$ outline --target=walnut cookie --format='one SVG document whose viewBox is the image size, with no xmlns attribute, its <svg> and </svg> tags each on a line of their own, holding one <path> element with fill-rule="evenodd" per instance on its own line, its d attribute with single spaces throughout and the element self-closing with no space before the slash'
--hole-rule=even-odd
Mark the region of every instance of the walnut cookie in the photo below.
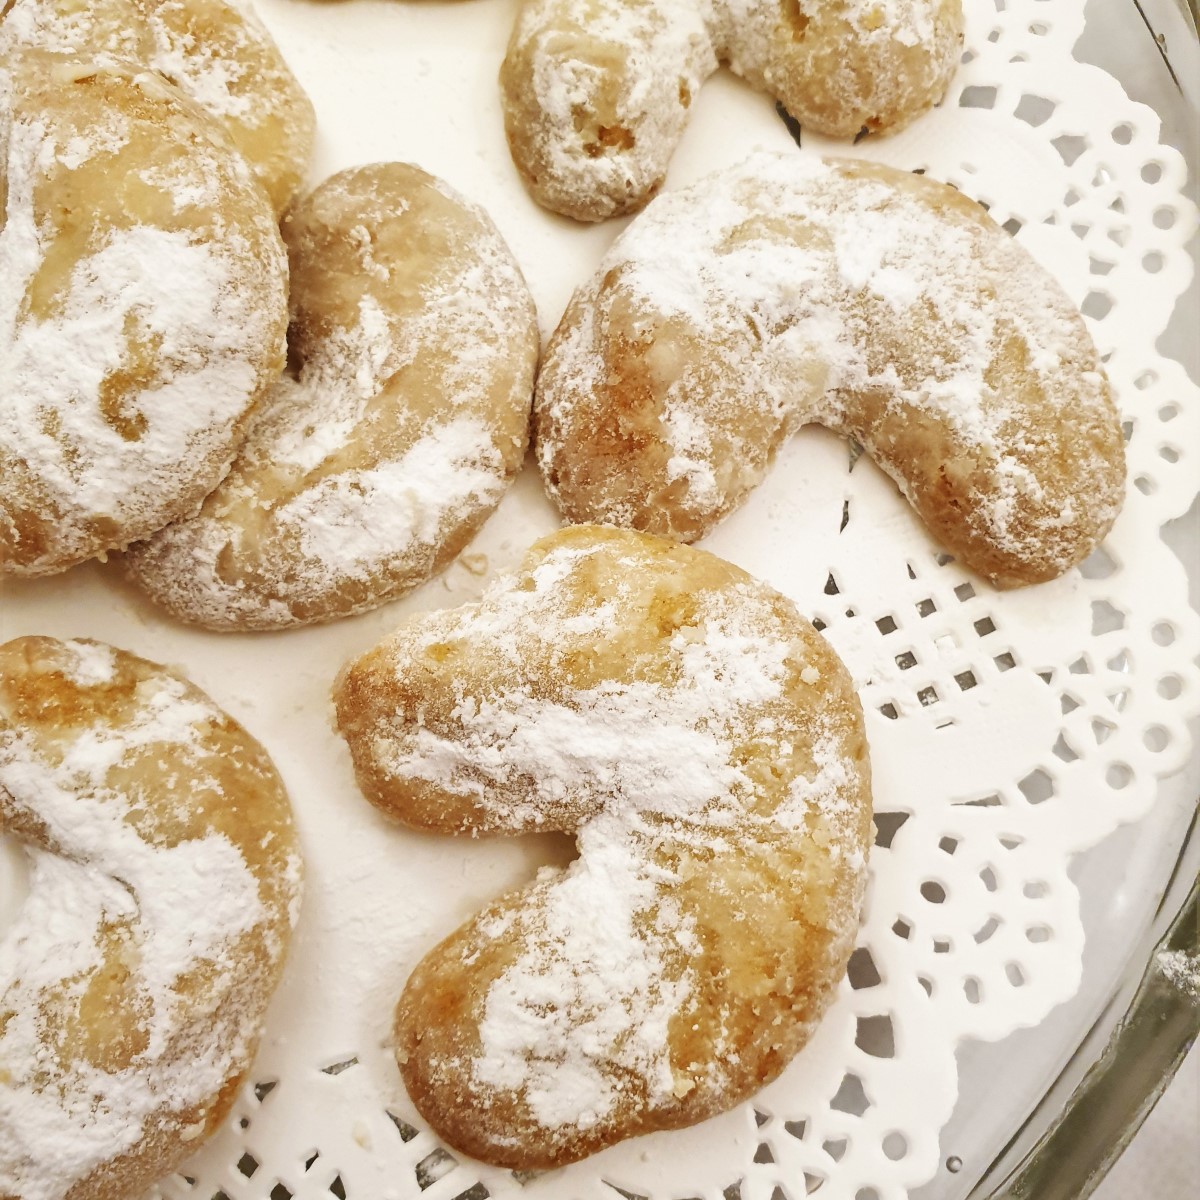
<svg viewBox="0 0 1200 1200">
<path fill-rule="evenodd" d="M 856 439 L 898 485 L 938 542 L 1000 587 L 1052 580 L 1088 555 L 1109 530 L 1124 500 L 1124 441 L 1111 389 L 1085 323 L 1055 280 L 972 199 L 928 177 L 865 162 L 758 153 L 738 166 L 656 199 L 615 242 L 591 282 L 577 290 L 546 350 L 535 399 L 535 439 L 546 488 L 569 520 L 617 523 L 689 542 L 702 536 L 746 498 L 768 469 L 780 441 L 800 425 L 815 421 Z"/>
<path fill-rule="evenodd" d="M 514 162 L 536 200 L 548 209 L 592 222 L 639 209 L 658 190 L 685 125 L 694 96 L 721 63 L 781 103 L 807 130 L 849 140 L 863 130 L 888 133 L 904 127 L 943 97 L 958 60 L 964 24 L 959 0 L 677 0 L 523 0 L 501 71 L 505 126 Z"/>
<path fill-rule="evenodd" d="M 278 214 L 290 203 L 305 175 L 313 146 L 315 119 L 312 105 L 264 27 L 248 6 L 232 0 L 7 0 L 0 23 L 0 57 L 33 47 L 91 61 L 104 55 L 157 70 L 223 126 L 270 196 Z"/>
<path fill-rule="evenodd" d="M 285 376 L 262 403 L 233 468 L 197 513 L 130 549 L 126 562 L 133 580 L 175 616 L 216 629 L 268 629 L 335 619 L 372 608 L 422 583 L 452 560 L 493 511 L 524 462 L 539 338 L 533 301 L 512 255 L 485 213 L 418 168 L 394 163 L 357 168 L 334 176 L 292 210 L 283 225 L 293 267 L 291 349 L 300 366 L 298 381 Z"/>
<path fill-rule="evenodd" d="M 0 828 L 29 845 L 31 891 L 0 943 L 0 1199 L 13 1200 L 128 1200 L 178 1167 L 223 1121 L 253 1060 L 267 1004 L 279 978 L 299 906 L 302 866 L 287 793 L 267 754 L 238 724 L 178 673 L 101 643 L 25 637 L 0 646 Z"/>
<path fill-rule="evenodd" d="M 84 63 L 32 49 L 13 56 L 0 70 L 0 187 L 6 210 L 0 238 L 0 417 L 0 571 L 35 575 L 55 572 L 129 544 L 195 509 L 228 469 L 253 405 L 279 375 L 285 360 L 287 264 L 275 217 L 266 195 L 222 129 L 158 74 L 114 61 Z"/>
<path fill-rule="evenodd" d="M 345 669 L 335 689 L 336 715 L 365 795 L 387 814 L 419 830 L 473 835 L 558 830 L 575 833 L 581 856 L 566 870 L 542 870 L 535 881 L 490 905 L 426 955 L 412 974 L 396 1011 L 396 1054 L 408 1091 L 425 1118 L 451 1144 L 488 1162 L 527 1170 L 563 1165 L 629 1136 L 690 1125 L 731 1107 L 775 1077 L 808 1040 L 835 991 L 855 940 L 871 819 L 869 769 L 861 709 L 845 669 L 825 642 L 785 598 L 719 558 L 644 534 L 574 526 L 535 543 L 515 577 L 497 581 L 476 605 L 419 615 Z"/>
</svg>

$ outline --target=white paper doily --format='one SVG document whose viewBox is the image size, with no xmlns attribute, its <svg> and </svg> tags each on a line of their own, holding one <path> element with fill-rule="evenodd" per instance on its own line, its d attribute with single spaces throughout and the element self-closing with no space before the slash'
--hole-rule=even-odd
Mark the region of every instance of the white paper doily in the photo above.
<svg viewBox="0 0 1200 1200">
<path fill-rule="evenodd" d="M 825 431 L 805 430 L 784 449 L 768 482 L 704 544 L 781 588 L 822 625 L 856 678 L 868 716 L 879 828 L 860 946 L 836 1004 L 805 1053 L 752 1103 L 692 1130 L 635 1140 L 562 1171 L 528 1179 L 462 1159 L 426 1131 L 404 1093 L 388 1047 L 392 1006 L 410 969 L 429 946 L 539 863 L 570 857 L 570 843 L 554 837 L 478 842 L 414 835 L 384 823 L 355 791 L 346 749 L 328 728 L 328 688 L 340 664 L 381 638 L 405 613 L 467 601 L 557 520 L 528 469 L 487 528 L 445 577 L 381 611 L 324 628 L 269 635 L 219 636 L 173 625 L 124 583 L 116 567 L 93 564 L 60 578 L 7 584 L 1 633 L 99 637 L 182 667 L 270 748 L 293 793 L 309 862 L 307 903 L 288 973 L 272 1010 L 255 1076 L 226 1127 L 157 1196 L 196 1200 L 414 1200 L 614 1200 L 617 1196 L 679 1200 L 900 1200 L 939 1166 L 938 1133 L 956 1101 L 955 1046 L 964 1037 L 995 1039 L 1039 1021 L 1078 986 L 1083 938 L 1068 860 L 1153 804 L 1159 779 L 1188 757 L 1187 717 L 1200 710 L 1200 622 L 1188 606 L 1185 572 L 1157 538 L 1161 524 L 1185 511 L 1197 490 L 1200 395 L 1179 366 L 1158 356 L 1154 345 L 1191 273 L 1183 248 L 1196 216 L 1180 195 L 1184 163 L 1157 141 L 1159 120 L 1104 73 L 1070 58 L 1083 23 L 1082 0 L 969 0 L 965 60 L 944 105 L 896 138 L 863 141 L 852 152 L 944 178 L 976 198 L 1062 280 L 1088 316 L 1124 410 L 1131 468 L 1128 505 L 1103 549 L 1060 582 L 1001 594 L 939 553 L 888 480 Z M 315 179 L 347 165 L 389 157 L 416 161 L 488 207 L 526 270 L 547 332 L 622 224 L 583 228 L 538 211 L 516 180 L 502 136 L 495 77 L 514 13 L 511 0 L 438 5 L 358 0 L 334 7 L 289 0 L 260 0 L 259 8 L 316 103 L 321 130 Z M 759 148 L 850 153 L 850 147 L 805 136 L 797 150 L 768 100 L 721 76 L 705 86 L 668 181 L 677 187 Z"/>
</svg>

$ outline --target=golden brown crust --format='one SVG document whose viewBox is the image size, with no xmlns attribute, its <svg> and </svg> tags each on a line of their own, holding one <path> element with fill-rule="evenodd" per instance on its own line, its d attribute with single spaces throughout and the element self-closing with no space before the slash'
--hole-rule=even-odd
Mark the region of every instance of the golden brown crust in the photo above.
<svg viewBox="0 0 1200 1200">
<path fill-rule="evenodd" d="M 516 577 L 493 586 L 477 606 L 419 616 L 345 670 L 334 692 L 338 720 L 367 798 L 409 826 L 448 833 L 576 832 L 581 858 L 492 904 L 428 954 L 412 974 L 396 1012 L 397 1060 L 420 1112 L 448 1142 L 486 1161 L 526 1170 L 561 1165 L 636 1134 L 688 1125 L 731 1107 L 775 1076 L 807 1040 L 835 990 L 854 941 L 870 821 L 869 770 L 860 706 L 838 658 L 785 598 L 714 556 L 626 531 L 576 526 L 535 543 Z"/>
<path fill-rule="evenodd" d="M 286 791 L 266 753 L 239 725 L 178 674 L 98 642 L 25 637 L 0 646 L 0 826 L 28 844 L 34 857 L 30 893 L 0 950 L 0 1196 L 67 1196 L 75 1200 L 127 1200 L 172 1170 L 222 1122 L 253 1057 L 265 1008 L 281 971 L 299 896 L 301 862 Z"/>
<path fill-rule="evenodd" d="M 291 211 L 283 224 L 292 267 L 291 349 L 300 367 L 299 382 L 284 378 L 262 403 L 233 468 L 196 514 L 133 548 L 126 559 L 134 580 L 176 616 L 217 629 L 271 628 L 330 620 L 374 607 L 424 582 L 450 562 L 494 510 L 524 461 L 539 338 L 533 301 L 511 253 L 486 214 L 416 167 L 394 163 L 361 167 L 335 175 Z"/>
<path fill-rule="evenodd" d="M 91 60 L 103 54 L 157 70 L 223 126 L 268 193 L 276 212 L 283 212 L 301 184 L 311 155 L 316 123 L 312 105 L 274 43 L 251 9 L 232 0 L 13 0 L 0 19 L 0 53 L 36 48 Z"/>
<path fill-rule="evenodd" d="M 851 138 L 864 129 L 887 133 L 905 126 L 942 98 L 957 61 L 962 35 L 961 0 L 894 0 L 886 6 L 871 0 L 715 0 L 523 0 L 501 72 L 506 131 L 514 161 L 536 200 L 547 208 L 591 222 L 638 209 L 658 191 L 696 93 L 721 62 L 782 103 L 808 129 L 834 137 Z"/>
<path fill-rule="evenodd" d="M 26 51 L 0 67 L 0 168 L 7 220 L 0 230 L 0 354 L 7 372 L 0 385 L 0 571 L 46 574 L 116 549 L 195 509 L 227 469 L 252 406 L 283 366 L 286 319 L 286 261 L 271 206 L 224 133 L 159 75 L 113 62 L 83 64 L 40 51 Z"/>
<path fill-rule="evenodd" d="M 897 483 L 940 543 L 1001 587 L 1052 579 L 1086 557 L 1110 528 L 1124 496 L 1124 442 L 1107 379 L 1082 319 L 1053 279 L 975 203 L 944 184 L 890 167 L 848 160 L 809 160 L 797 155 L 758 155 L 683 192 L 661 196 L 617 241 L 591 282 L 578 290 L 547 348 L 535 399 L 535 438 L 546 488 L 570 520 L 613 522 L 688 541 L 699 538 L 742 502 L 767 471 L 780 440 L 810 420 L 854 437 Z"/>
</svg>

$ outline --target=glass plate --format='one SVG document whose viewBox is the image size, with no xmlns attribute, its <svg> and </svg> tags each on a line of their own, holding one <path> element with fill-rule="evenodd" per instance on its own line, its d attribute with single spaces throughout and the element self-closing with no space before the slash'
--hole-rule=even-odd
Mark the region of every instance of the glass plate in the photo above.
<svg viewBox="0 0 1200 1200">
<path fill-rule="evenodd" d="M 1091 948 L 1079 994 L 1039 1030 L 1019 1032 L 1000 1044 L 963 1050 L 960 1065 L 964 1095 L 943 1134 L 944 1168 L 934 1180 L 912 1193 L 913 1200 L 1079 1200 L 1090 1195 L 1135 1135 L 1200 1035 L 1200 758 L 1194 750 L 1186 771 L 1163 782 L 1164 804 L 1144 827 L 1116 832 L 1109 842 L 1081 855 L 1074 868 L 1085 896 L 1084 919 Z M 1154 108 L 1163 121 L 1161 139 L 1184 153 L 1189 165 L 1188 195 L 1200 199 L 1200 44 L 1196 0 L 1088 0 L 1086 28 L 1075 57 L 1100 65 L 1121 80 L 1130 97 Z M 1158 346 L 1183 364 L 1193 380 L 1200 379 L 1200 291 L 1194 278 Z M 1193 607 L 1200 592 L 1200 502 L 1163 529 L 1163 536 L 1187 566 Z M 1044 1090 L 1018 1083 L 1025 1065 L 1043 1055 L 1059 1068 Z M 989 1129 L 997 1095 L 1012 1095 L 1013 1125 Z M 1119 888 L 1109 884 L 1142 854 L 1142 869 L 1131 869 Z M 1181 954 L 1190 957 L 1192 975 L 1180 974 Z M 1200 258 L 1200 234 L 1190 243 L 1193 260 Z M 1006 1071 L 1008 1058 L 1019 1065 Z"/>
<path fill-rule="evenodd" d="M 937 552 L 865 461 L 852 471 L 837 440 L 816 432 L 785 447 L 771 481 L 707 544 L 791 593 L 862 676 L 873 754 L 892 767 L 925 746 L 980 730 L 994 777 L 978 788 L 969 752 L 949 757 L 928 787 L 922 771 L 879 771 L 875 898 L 864 932 L 883 978 L 853 977 L 801 1063 L 753 1103 L 694 1130 L 625 1144 L 562 1177 L 517 1180 L 458 1159 L 421 1127 L 404 1096 L 382 1037 L 400 984 L 419 951 L 492 896 L 563 854 L 559 843 L 419 844 L 384 825 L 354 796 L 344 751 L 325 724 L 328 685 L 338 664 L 378 640 L 404 613 L 471 600 L 483 583 L 464 563 L 388 609 L 323 628 L 276 635 L 218 637 L 172 625 L 123 583 L 113 564 L 83 566 L 64 580 L 24 581 L 6 595 L 0 630 L 101 637 L 181 665 L 271 748 L 293 793 L 311 861 L 309 894 L 290 971 L 272 1012 L 257 1071 L 227 1126 L 162 1193 L 173 1198 L 481 1200 L 483 1196 L 780 1199 L 821 1191 L 821 1200 L 941 1200 L 1022 1194 L 1078 1196 L 1145 1109 L 1122 1066 L 1117 1090 L 1092 1083 L 1111 1121 L 1096 1155 L 1073 1124 L 1041 1143 L 1134 991 L 1179 885 L 1161 900 L 1185 845 L 1177 880 L 1194 873 L 1200 848 L 1188 834 L 1197 796 L 1197 764 L 1159 786 L 1151 747 L 1134 738 L 1135 787 L 1106 787 L 1104 765 L 1067 764 L 1051 733 L 1024 767 L 1005 762 L 988 732 L 1003 706 L 1058 711 L 1070 688 L 1102 710 L 1111 672 L 1100 655 L 1084 677 L 1043 669 L 1042 603 L 1068 615 L 1090 646 L 1107 591 L 1086 573 L 1030 593 L 998 596 Z M 534 211 L 509 166 L 495 107 L 495 70 L 511 18 L 511 3 L 318 5 L 295 0 L 264 0 L 260 6 L 313 95 L 323 122 L 316 176 L 376 157 L 410 157 L 487 204 L 531 278 L 547 330 L 620 225 L 581 229 Z M 1064 77 L 1077 5 L 1071 0 L 971 0 L 975 58 L 951 105 L 899 138 L 863 142 L 854 152 L 933 168 L 979 199 L 1061 277 L 1111 345 L 1175 285 L 1105 297 L 1085 249 L 1105 234 L 1071 237 L 1070 214 L 1095 206 L 1092 174 L 1003 125 L 1028 97 L 1028 126 L 1047 119 L 1057 97 L 1067 143 L 1099 113 L 1128 110 L 1117 89 L 1089 76 L 1099 108 L 1082 103 L 1061 78 L 1039 79 L 1013 50 L 1058 44 Z M 1076 58 L 1102 65 L 1163 119 L 1162 141 L 1194 153 L 1195 110 L 1184 97 L 1193 45 L 1176 37 L 1185 9 L 1093 0 Z M 731 79 L 707 84 L 668 180 L 676 187 L 759 146 L 796 151 L 768 103 Z M 495 571 L 555 520 L 528 471 L 471 550 Z M 1122 162 L 1148 226 L 1173 175 L 1156 186 L 1137 172 L 1158 135 L 1144 110 L 1129 123 L 1097 124 L 1097 147 Z M 1130 445 L 1177 495 L 1180 475 L 1152 451 L 1168 420 L 1156 399 Z M 995 902 L 1045 914 L 999 934 L 977 953 L 970 935 Z M 1195 353 L 1194 286 L 1158 348 L 1179 358 Z M 1052 830 L 1049 849 L 1025 847 L 998 824 L 1003 791 L 1014 816 Z M 1131 644 L 1166 671 L 1173 654 L 1151 638 L 1159 611 L 1141 611 Z M 945 869 L 953 900 L 936 911 L 915 897 L 927 870 Z M 1196 510 L 1167 531 L 1197 579 Z M 21 892 L 21 866 L 0 874 L 0 926 Z M 1071 839 L 1092 801 L 1110 837 Z M 973 963 L 990 971 L 981 1003 L 961 986 Z M 789 497 L 788 474 L 822 496 L 820 506 Z M 931 921 L 964 922 L 971 917 L 954 949 Z M 935 796 L 955 769 L 975 791 Z M 912 929 L 887 905 L 916 906 L 926 924 Z M 1023 172 L 1048 171 L 1053 190 L 1028 189 Z M 1012 738 L 1034 743 L 1046 730 L 1022 725 Z M 1028 1174 L 1003 1182 L 1036 1144 Z M 1150 253 L 1130 272 L 1147 289 Z M 1146 24 L 1162 20 L 1167 58 Z M 362 105 L 371 78 L 386 101 Z M 1021 891 L 1054 882 L 1052 901 Z M 1003 941 L 1021 961 L 988 958 Z M 1196 632 L 1180 617 L 1180 645 L 1191 645 Z M 1130 387 L 1141 368 L 1115 360 Z M 876 1104 L 846 1085 L 863 1077 Z M 803 149 L 848 150 L 806 137 Z M 483 55 L 464 31 L 490 38 Z M 1121 552 L 1141 561 L 1127 531 Z"/>
</svg>

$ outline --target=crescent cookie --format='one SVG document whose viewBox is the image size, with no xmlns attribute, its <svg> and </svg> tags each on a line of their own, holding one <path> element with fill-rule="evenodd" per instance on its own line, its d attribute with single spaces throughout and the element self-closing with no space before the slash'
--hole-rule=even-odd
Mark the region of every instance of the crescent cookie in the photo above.
<svg viewBox="0 0 1200 1200">
<path fill-rule="evenodd" d="M 629 1136 L 692 1124 L 734 1106 L 777 1075 L 809 1038 L 836 989 L 855 939 L 871 813 L 867 752 L 859 703 L 840 661 L 788 600 L 730 564 L 702 552 L 629 531 L 577 526 L 536 542 L 515 577 L 496 582 L 476 605 L 420 615 L 346 669 L 334 691 L 338 725 L 349 744 L 359 785 L 374 805 L 416 829 L 459 834 L 568 830 L 578 838 L 579 858 L 566 870 L 544 869 L 531 884 L 494 902 L 427 954 L 413 973 L 395 1011 L 396 1055 L 416 1107 L 444 1139 L 473 1156 L 510 1168 L 537 1169 L 566 1164 Z"/>
<path fill-rule="evenodd" d="M 689 541 L 701 537 L 742 502 L 764 475 L 782 438 L 808 421 L 855 438 L 900 487 L 936 539 L 971 568 L 1004 587 L 1052 579 L 1086 557 L 1111 527 L 1124 497 L 1124 444 L 1112 393 L 1085 325 L 1057 283 L 974 202 L 930 178 L 870 163 L 760 154 L 687 190 L 659 197 L 617 240 L 591 282 L 577 291 L 548 347 L 534 403 L 538 459 L 548 490 L 569 520 L 611 522 Z"/>
<path fill-rule="evenodd" d="M 218 128 L 158 74 L 113 62 L 85 65 L 30 50 L 0 69 L 0 196 L 6 193 L 6 216 L 0 234 L 0 479 L 0 571 L 44 575 L 119 548 L 194 510 L 228 469 L 250 409 L 281 371 L 285 357 L 287 264 L 273 212 L 241 157 Z"/>
<path fill-rule="evenodd" d="M 485 213 L 415 166 L 384 164 L 350 170 L 333 177 L 290 212 L 283 226 L 292 264 L 292 353 L 302 364 L 298 383 L 286 377 L 265 401 L 233 469 L 195 517 L 171 526 L 132 550 L 127 559 L 134 580 L 177 617 L 218 629 L 260 629 L 330 620 L 372 608 L 428 579 L 455 556 L 490 515 L 521 466 L 528 441 L 529 410 L 539 345 L 534 303 L 512 255 Z"/>
<path fill-rule="evenodd" d="M 721 63 L 782 104 L 805 128 L 837 138 L 852 138 L 862 130 L 889 132 L 902 128 L 942 98 L 958 60 L 964 26 L 960 0 L 662 0 L 523 0 L 501 72 L 506 130 L 515 165 L 540 205 L 581 220 L 594 221 L 640 209 L 660 186 L 698 90 Z"/>
<path fill-rule="evenodd" d="M 104 54 L 157 70 L 224 127 L 267 191 L 277 212 L 283 212 L 301 183 L 311 157 L 315 128 L 313 107 L 254 11 L 240 0 L 12 0 L 0 21 L 0 55 L 32 47 L 92 60 Z"/>
<path fill-rule="evenodd" d="M 27 844 L 31 860 L 30 893 L 0 943 L 0 1192 L 5 1200 L 128 1200 L 177 1167 L 225 1118 L 254 1056 L 265 1010 L 280 973 L 299 903 L 301 863 L 287 795 L 266 753 L 240 726 L 177 673 L 98 642 L 27 637 L 0 646 L 0 827 Z"/>
</svg>

